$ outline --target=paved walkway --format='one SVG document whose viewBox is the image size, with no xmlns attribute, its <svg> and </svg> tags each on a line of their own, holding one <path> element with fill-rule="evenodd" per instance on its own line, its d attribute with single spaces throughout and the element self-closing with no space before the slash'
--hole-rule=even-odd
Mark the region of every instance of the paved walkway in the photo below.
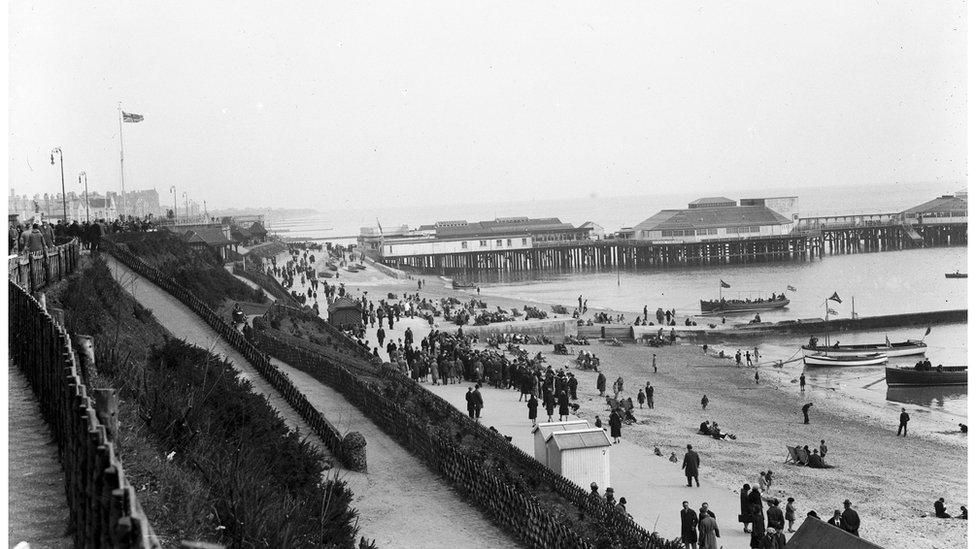
<svg viewBox="0 0 976 549">
<path fill-rule="evenodd" d="M 341 477 L 348 482 L 354 496 L 353 504 L 360 514 L 360 533 L 383 547 L 510 547 L 519 545 L 503 531 L 493 525 L 476 509 L 467 504 L 442 479 L 370 421 L 340 394 L 311 377 L 275 359 L 276 364 L 306 396 L 340 431 L 357 430 L 366 437 L 368 474 L 342 470 Z M 241 377 L 251 380 L 256 392 L 265 396 L 291 427 L 308 434 L 310 428 L 237 352 L 198 317 L 172 296 L 110 257 L 105 256 L 114 278 L 132 282 L 124 285 L 126 291 L 145 306 L 151 309 L 159 322 L 175 336 L 228 358 L 241 373 Z M 321 449 L 328 453 L 316 436 L 311 439 Z"/>
<path fill-rule="evenodd" d="M 26 540 L 34 548 L 68 548 L 73 545 L 67 534 L 69 516 L 65 493 L 65 479 L 57 454 L 57 445 L 53 441 L 49 428 L 42 418 L 38 404 L 26 379 L 16 366 L 8 362 L 8 542 L 11 546 Z"/>
</svg>

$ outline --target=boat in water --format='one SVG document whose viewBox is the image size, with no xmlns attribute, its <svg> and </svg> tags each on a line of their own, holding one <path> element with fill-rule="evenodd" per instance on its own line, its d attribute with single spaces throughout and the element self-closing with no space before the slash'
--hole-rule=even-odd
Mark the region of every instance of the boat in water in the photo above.
<svg viewBox="0 0 976 549">
<path fill-rule="evenodd" d="M 781 295 L 780 298 L 773 300 L 740 300 L 738 299 L 700 300 L 700 306 L 702 314 L 713 313 L 719 313 L 752 312 L 786 307 L 791 301 Z"/>
<path fill-rule="evenodd" d="M 954 273 L 945 273 L 945 278 L 949 279 L 960 278 L 968 278 L 968 273 L 962 273 L 958 270 Z"/>
<path fill-rule="evenodd" d="M 929 386 L 968 385 L 968 366 L 948 366 L 928 369 L 920 369 L 916 367 L 886 367 L 886 381 L 889 386 Z"/>
<path fill-rule="evenodd" d="M 888 359 L 888 355 L 881 353 L 868 353 L 857 355 L 841 357 L 830 356 L 820 353 L 804 356 L 803 360 L 805 365 L 818 366 L 834 366 L 838 367 L 847 366 L 864 366 L 877 365 L 887 363 Z"/>
<path fill-rule="evenodd" d="M 887 343 L 842 345 L 836 344 L 828 346 L 816 345 L 815 338 L 810 343 L 801 347 L 804 356 L 811 356 L 820 354 L 832 357 L 847 357 L 863 355 L 873 353 L 882 353 L 890 357 L 895 357 L 917 355 L 924 355 L 928 346 L 923 341 L 910 339 L 903 342 Z"/>
<path fill-rule="evenodd" d="M 460 282 L 456 280 L 452 280 L 452 288 L 456 290 L 463 289 L 472 289 L 476 287 L 474 283 Z"/>
</svg>

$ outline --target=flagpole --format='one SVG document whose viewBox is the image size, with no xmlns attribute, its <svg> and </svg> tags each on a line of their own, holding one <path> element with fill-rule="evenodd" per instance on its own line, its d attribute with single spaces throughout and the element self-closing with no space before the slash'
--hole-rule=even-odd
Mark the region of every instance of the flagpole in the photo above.
<svg viewBox="0 0 976 549">
<path fill-rule="evenodd" d="M 126 203 L 124 181 L 124 156 L 123 133 L 123 120 L 121 106 L 121 100 L 118 103 L 118 115 L 120 131 L 119 133 L 120 139 L 120 171 L 121 193 L 121 198 L 122 210 L 119 214 L 124 216 L 124 213 L 126 209 Z"/>
<path fill-rule="evenodd" d="M 829 303 L 829 298 L 825 300 L 825 334 L 826 346 L 829 347 L 829 308 L 828 301 Z"/>
</svg>

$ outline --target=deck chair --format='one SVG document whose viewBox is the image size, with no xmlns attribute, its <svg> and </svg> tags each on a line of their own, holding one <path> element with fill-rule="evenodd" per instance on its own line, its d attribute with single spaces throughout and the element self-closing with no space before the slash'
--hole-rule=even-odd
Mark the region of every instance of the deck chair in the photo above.
<svg viewBox="0 0 976 549">
<path fill-rule="evenodd" d="M 795 448 L 787 446 L 788 455 L 784 463 L 790 463 L 799 464 L 799 457 L 797 456 Z"/>
</svg>

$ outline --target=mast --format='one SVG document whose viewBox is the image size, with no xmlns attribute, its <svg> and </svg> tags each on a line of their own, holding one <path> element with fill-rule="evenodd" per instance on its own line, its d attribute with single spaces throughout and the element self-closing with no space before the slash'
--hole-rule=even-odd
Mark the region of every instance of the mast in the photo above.
<svg viewBox="0 0 976 549">
<path fill-rule="evenodd" d="M 825 344 L 828 348 L 829 346 L 829 299 L 825 299 Z"/>
<path fill-rule="evenodd" d="M 124 156 L 123 133 L 123 119 L 121 107 L 121 100 L 118 104 L 118 110 L 120 146 L 120 171 L 121 193 L 121 202 L 122 210 L 118 213 L 123 216 L 127 205 L 126 204 L 124 180 Z"/>
</svg>

